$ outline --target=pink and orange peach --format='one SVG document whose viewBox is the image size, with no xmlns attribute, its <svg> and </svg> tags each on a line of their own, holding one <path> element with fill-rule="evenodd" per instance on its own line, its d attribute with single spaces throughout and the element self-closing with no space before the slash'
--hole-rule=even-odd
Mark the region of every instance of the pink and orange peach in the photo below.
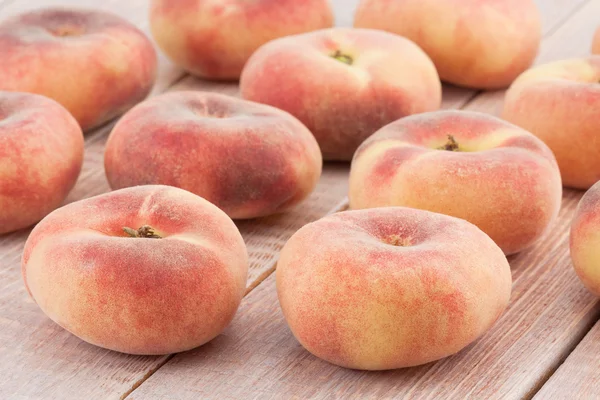
<svg viewBox="0 0 600 400">
<path fill-rule="evenodd" d="M 83 130 L 89 130 L 115 117 L 146 97 L 153 85 L 157 66 L 156 53 L 151 43 L 145 35 L 129 22 L 115 15 L 95 10 L 51 8 L 28 12 L 11 18 L 0 24 L 0 53 L 2 57 L 0 64 L 0 90 L 37 93 L 52 98 L 67 108 L 79 123 Z"/>
<path fill-rule="evenodd" d="M 140 186 L 110 193 L 72 203 L 52 213 L 36 226 L 27 241 L 22 260 L 22 270 L 27 290 L 42 310 L 56 323 L 87 342 L 109 349 L 132 354 L 166 354 L 188 350 L 208 342 L 220 333 L 232 319 L 245 292 L 248 263 L 247 251 L 242 238 L 234 223 L 219 209 L 202 198 L 180 189 L 162 186 Z"/>
<path fill-rule="evenodd" d="M 542 141 L 523 129 L 486 114 L 455 111 L 441 111 L 408 117 L 384 127 L 361 145 L 353 159 L 350 177 L 350 206 L 354 209 L 393 206 L 406 206 L 437 212 L 465 219 L 479 227 L 493 239 L 506 254 L 513 254 L 530 246 L 547 230 L 558 215 L 562 197 L 562 188 L 560 174 L 553 153 Z"/>
<path fill-rule="evenodd" d="M 159 45 L 172 60 L 189 72 L 200 77 L 212 79 L 238 79 L 245 63 L 254 51 L 271 40 L 285 36 L 331 27 L 334 19 L 332 10 L 327 0 L 257 0 L 249 1 L 227 0 L 152 0 L 150 19 L 153 35 Z"/>
</svg>

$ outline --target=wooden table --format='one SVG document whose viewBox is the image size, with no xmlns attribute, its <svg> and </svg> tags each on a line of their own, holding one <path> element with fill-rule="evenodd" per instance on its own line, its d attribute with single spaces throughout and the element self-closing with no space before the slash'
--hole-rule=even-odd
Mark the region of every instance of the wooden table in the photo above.
<svg viewBox="0 0 600 400">
<path fill-rule="evenodd" d="M 549 233 L 533 248 L 510 258 L 514 280 L 512 300 L 506 313 L 485 336 L 455 356 L 420 367 L 379 373 L 354 371 L 335 367 L 310 355 L 295 340 L 285 323 L 276 299 L 274 273 L 278 252 L 289 237 L 304 224 L 346 207 L 348 164 L 326 165 L 319 187 L 309 199 L 288 214 L 238 224 L 249 248 L 251 260 L 247 294 L 232 325 L 220 336 L 205 346 L 186 353 L 156 357 L 130 356 L 94 347 L 69 334 L 47 318 L 27 295 L 20 273 L 20 255 L 29 230 L 0 237 L 0 399 L 91 399 L 114 398 L 145 399 L 379 399 L 396 398 L 429 399 L 449 398 L 454 399 L 600 399 L 600 303 L 585 290 L 572 269 L 568 252 L 568 228 L 573 210 L 583 193 L 566 189 L 560 218 Z M 544 22 L 544 37 L 538 63 L 588 54 L 594 29 L 600 24 L 600 0 L 538 0 Z M 24 10 L 52 5 L 89 6 L 117 12 L 148 33 L 147 9 L 149 0 L 93 0 L 42 1 L 0 0 L 0 19 Z M 86 134 L 86 156 L 82 174 L 68 201 L 74 201 L 108 191 L 102 165 L 103 147 L 112 124 Z M 199 81 L 185 74 L 161 55 L 159 77 L 153 94 L 172 90 L 195 89 L 237 94 L 237 85 Z M 495 113 L 501 104 L 503 92 L 484 93 L 446 86 L 444 93 L 444 107 Z M 334 0 L 339 25 L 350 26 L 356 0 Z"/>
</svg>

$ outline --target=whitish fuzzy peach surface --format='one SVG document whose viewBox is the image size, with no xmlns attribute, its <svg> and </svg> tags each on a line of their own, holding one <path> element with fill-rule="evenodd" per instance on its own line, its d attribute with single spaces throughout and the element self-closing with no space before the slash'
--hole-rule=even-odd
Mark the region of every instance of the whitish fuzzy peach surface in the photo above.
<svg viewBox="0 0 600 400">
<path fill-rule="evenodd" d="M 541 19 L 540 14 L 533 0 L 361 0 L 355 18 L 355 27 L 380 29 L 404 36 L 418 44 L 433 60 L 442 79 L 448 82 L 464 86 L 489 89 L 506 87 L 522 72 L 530 66 L 537 54 L 541 39 Z"/>
<path fill-rule="evenodd" d="M 45 97 L 28 93 L 6 92 L 0 91 L 0 234 L 27 227 L 37 222 L 50 212 L 61 205 L 74 185 L 80 172 L 83 159 L 83 134 L 77 123 L 67 110 L 54 101 Z"/>
<path fill-rule="evenodd" d="M 563 182 L 565 186 L 581 189 L 587 189 L 600 180 L 600 121 L 598 117 L 600 110 L 600 56 L 592 56 L 588 58 L 563 60 L 532 68 L 524 73 L 516 80 L 507 93 L 504 105 L 503 118 L 533 133 L 545 142 L 554 152 L 560 168 Z"/>
<path fill-rule="evenodd" d="M 251 58 L 244 69 L 240 83 L 242 96 L 247 99 L 271 105 L 289 112 L 305 124 L 315 136 L 326 160 L 350 160 L 359 144 L 381 127 L 399 118 L 409 115 L 439 109 L 441 102 L 441 84 L 433 63 L 421 49 L 412 42 L 400 36 L 376 30 L 350 29 L 337 28 L 284 38 L 273 41 L 260 48 Z"/>
<path fill-rule="evenodd" d="M 498 246 L 478 228 L 463 220 L 420 210 L 397 207 L 344 212 L 333 215 L 303 227 L 285 244 L 277 269 L 277 290 L 283 313 L 294 335 L 307 350 L 319 357 L 343 367 L 370 370 L 379 370 L 406 367 L 427 363 L 456 353 L 481 336 L 500 316 L 508 304 L 511 291 L 511 274 L 509 264 Z"/>
<path fill-rule="evenodd" d="M 552 152 L 543 142 L 523 129 L 486 114 L 455 111 L 441 111 L 412 116 L 388 125 L 368 139 L 357 151 L 351 166 L 349 199 L 351 208 L 357 209 L 390 206 L 407 206 L 441 213 L 465 219 L 476 225 L 486 233 L 508 254 L 515 253 L 533 244 L 551 225 L 557 216 L 561 204 L 562 192 L 560 174 Z"/>
<path fill-rule="evenodd" d="M 171 59 L 188 71 L 201 77 L 215 79 L 238 79 L 244 65 L 253 52 L 268 41 L 281 37 L 326 28 L 333 26 L 333 12 L 327 0 L 254 0 L 250 1 L 228 0 L 152 0 L 150 19 L 153 35 L 160 46 Z"/>
<path fill-rule="evenodd" d="M 600 181 L 584 195 L 575 214 L 571 229 L 570 242 L 571 257 L 575 270 L 582 281 L 589 290 L 596 295 L 600 297 Z"/>
<path fill-rule="evenodd" d="M 144 34 L 131 24 L 118 16 L 98 11 L 81 9 L 49 8 L 29 12 L 11 18 L 0 23 L 0 90 L 30 92 L 41 94 L 56 100 L 70 111 L 85 131 L 97 126 L 118 115 L 146 97 L 154 83 L 157 61 L 153 46 Z"/>
<path fill-rule="evenodd" d="M 307 197 L 315 187 L 321 174 L 322 160 L 318 145 L 309 130 L 289 114 L 271 107 L 219 94 L 186 91 L 157 96 L 137 106 L 124 116 L 114 128 L 107 143 L 105 157 L 106 174 L 111 187 L 115 189 L 144 184 L 163 184 L 183 188 L 201 196 L 212 202 L 233 218 L 255 218 L 285 211 Z"/>
<path fill-rule="evenodd" d="M 139 186 L 102 195 L 70 204 L 52 213 L 35 227 L 25 246 L 22 263 L 22 271 L 27 289 L 40 308 L 56 323 L 87 342 L 116 351 L 137 354 L 165 354 L 187 350 L 202 345 L 217 336 L 232 319 L 245 292 L 248 263 L 247 252 L 242 237 L 233 222 L 219 209 L 205 200 L 184 190 L 163 186 Z M 123 228 L 144 231 L 144 237 L 128 237 Z M 161 238 L 149 238 L 152 233 Z"/>
</svg>

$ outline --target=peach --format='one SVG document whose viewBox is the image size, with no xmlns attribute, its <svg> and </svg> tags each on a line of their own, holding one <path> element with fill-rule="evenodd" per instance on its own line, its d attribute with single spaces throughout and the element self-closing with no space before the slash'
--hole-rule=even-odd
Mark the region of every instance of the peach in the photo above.
<svg viewBox="0 0 600 400">
<path fill-rule="evenodd" d="M 574 219 L 571 227 L 570 240 L 570 249 L 572 261 L 576 272 L 586 287 L 597 296 L 600 296 L 600 180 L 583 197 L 575 213 Z"/>
<path fill-rule="evenodd" d="M 474 225 L 460 219 L 420 210 L 398 207 L 343 212 L 326 217 L 302 228 L 289 240 L 282 251 L 276 272 L 278 296 L 283 313 L 295 337 L 311 354 L 343 367 L 368 370 L 384 370 L 424 364 L 456 353 L 474 341 L 493 325 L 507 306 L 511 291 L 511 269 L 502 252 L 492 240 Z"/>
<path fill-rule="evenodd" d="M 151 4 L 150 20 L 153 35 L 159 45 L 172 60 L 189 72 L 200 77 L 214 79 L 238 79 L 244 65 L 253 52 L 268 41 L 285 36 L 307 32 L 333 26 L 333 12 L 327 0 L 254 0 L 250 1 L 228 0 L 153 0 Z"/>
<path fill-rule="evenodd" d="M 51 99 L 35 94 L 0 91 L 0 235 L 30 226 L 61 205 L 75 184 L 82 166 L 84 148 L 82 131 L 68 111 Z"/>
<path fill-rule="evenodd" d="M 592 48 L 592 54 L 600 54 L 600 26 L 595 32 L 593 39 Z"/>
<path fill-rule="evenodd" d="M 248 256 L 242 237 L 233 222 L 219 209 L 204 199 L 181 189 L 163 186 L 140 186 L 121 190 L 72 203 L 52 213 L 36 226 L 26 243 L 22 261 L 22 271 L 27 290 L 45 314 L 60 326 L 89 343 L 109 349 L 132 354 L 164 354 L 183 351 L 202 345 L 217 336 L 231 321 L 244 295 L 247 276 Z"/>
<path fill-rule="evenodd" d="M 561 204 L 562 192 L 560 174 L 553 154 L 543 142 L 524 130 L 490 115 L 472 112 L 442 111 L 409 117 L 388 125 L 368 139 L 357 151 L 351 166 L 349 196 L 351 208 L 358 209 L 388 206 L 405 206 L 437 212 L 464 219 L 476 225 L 492 238 L 506 254 L 516 253 L 532 245 L 549 227 L 556 218 Z"/>
<path fill-rule="evenodd" d="M 307 197 L 315 187 L 321 174 L 322 160 L 318 145 L 308 129 L 291 115 L 271 107 L 219 94 L 184 91 L 157 96 L 135 107 L 118 122 L 108 139 L 105 155 L 105 167 L 108 180 L 113 189 L 145 184 L 164 184 L 186 189 L 205 198 L 226 212 L 232 218 L 255 218 L 285 211 Z"/>
<path fill-rule="evenodd" d="M 442 80 L 458 85 L 475 88 L 492 89 L 506 87 L 522 72 L 531 65 L 537 54 L 541 39 L 541 16 L 533 0 L 496 0 L 492 1 L 472 0 L 362 0 L 359 4 L 355 17 L 355 26 L 361 28 L 371 28 L 380 29 L 404 36 L 416 42 L 433 59 Z"/>
<path fill-rule="evenodd" d="M 115 15 L 93 10 L 51 8 L 27 12 L 0 23 L 0 53 L 2 57 L 0 64 L 0 90 L 30 92 L 44 95 L 58 101 L 71 112 L 84 130 L 93 128 L 113 118 L 143 99 L 150 91 L 154 82 L 157 63 L 156 54 L 151 43 L 144 34 L 128 22 Z"/>
<path fill-rule="evenodd" d="M 334 160 L 349 160 L 360 143 L 381 127 L 404 116 L 439 109 L 441 102 L 441 84 L 433 63 L 414 43 L 402 37 L 380 31 L 338 28 L 289 37 L 273 41 L 260 48 L 251 58 L 243 71 L 240 84 L 242 96 L 247 99 L 271 105 L 289 112 L 306 125 L 316 137 L 325 159 Z"/>
<path fill-rule="evenodd" d="M 587 189 L 600 179 L 600 121 L 598 117 L 598 106 L 600 99 L 600 56 L 593 56 L 586 59 L 574 59 L 558 61 L 532 68 L 520 76 L 511 86 L 506 95 L 503 113 L 503 118 L 533 133 L 545 142 L 555 154 L 565 186 L 581 189 Z"/>
</svg>

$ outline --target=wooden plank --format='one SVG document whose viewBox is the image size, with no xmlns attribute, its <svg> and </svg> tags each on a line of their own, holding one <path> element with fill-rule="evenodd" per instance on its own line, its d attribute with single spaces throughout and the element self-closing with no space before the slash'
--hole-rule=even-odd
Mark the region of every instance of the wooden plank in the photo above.
<svg viewBox="0 0 600 400">
<path fill-rule="evenodd" d="M 585 399 L 600 399 L 600 322 L 597 322 L 594 327 L 585 337 L 582 341 L 555 373 L 536 395 L 533 400 L 543 400 L 547 399 L 560 400 Z"/>
</svg>

